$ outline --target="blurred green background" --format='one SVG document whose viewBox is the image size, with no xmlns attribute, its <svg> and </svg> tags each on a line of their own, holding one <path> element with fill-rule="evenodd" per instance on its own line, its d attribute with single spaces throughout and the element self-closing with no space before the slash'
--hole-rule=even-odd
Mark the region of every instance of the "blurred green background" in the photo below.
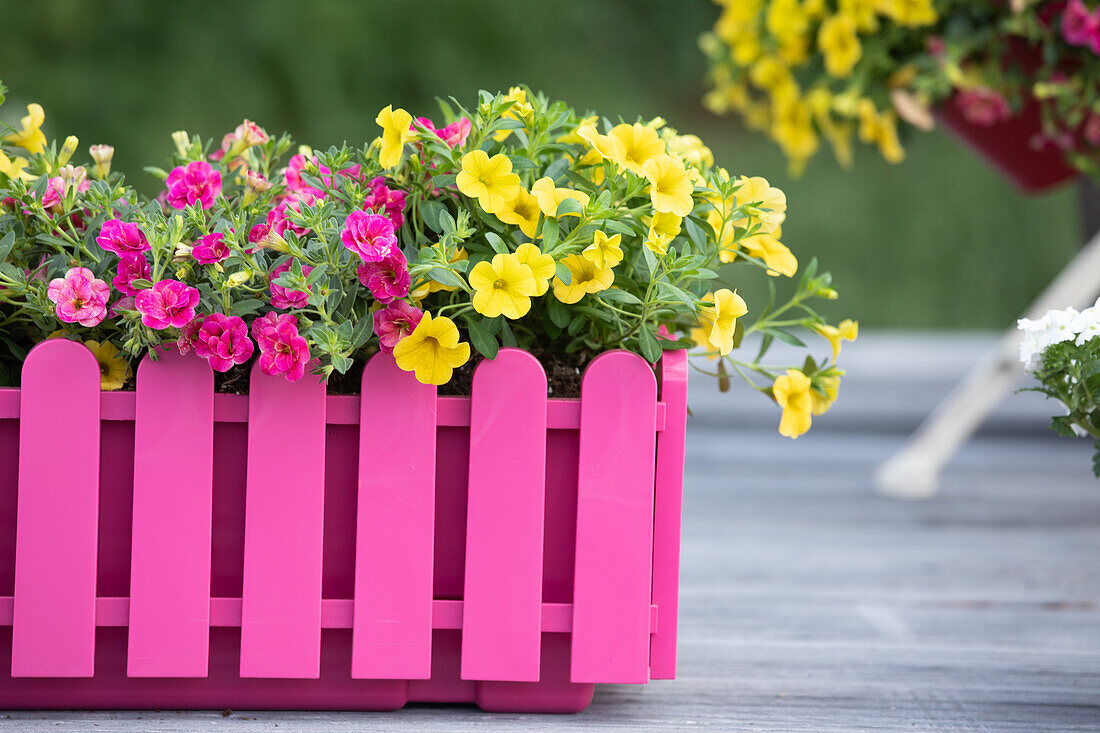
<svg viewBox="0 0 1100 733">
<path fill-rule="evenodd" d="M 472 100 L 478 88 L 499 90 L 522 80 L 551 96 L 614 118 L 661 115 L 678 130 L 697 133 L 713 148 L 717 161 L 734 172 L 764 176 L 787 192 L 790 210 L 783 238 L 804 264 L 816 255 L 842 294 L 828 315 L 857 317 L 864 326 L 918 328 L 1006 327 L 1077 250 L 1081 234 L 1074 187 L 1039 197 L 1023 198 L 967 151 L 939 132 L 907 140 L 909 159 L 901 166 L 889 166 L 870 151 L 860 151 L 853 172 L 841 171 L 826 151 L 793 181 L 777 148 L 730 118 L 716 118 L 701 108 L 706 63 L 696 47 L 698 34 L 713 24 L 719 10 L 707 0 L 482 0 L 478 1 L 378 0 L 357 4 L 332 0 L 196 2 L 45 0 L 4 10 L 1 3 L 0 77 L 11 91 L 0 115 L 13 123 L 28 101 L 45 106 L 47 136 L 78 135 L 82 144 L 110 143 L 116 146 L 115 166 L 149 192 L 157 185 L 140 171 L 143 165 L 161 164 L 171 148 L 170 133 L 180 128 L 218 140 L 244 117 L 318 147 L 345 140 L 357 144 L 377 135 L 374 117 L 389 102 L 418 115 L 436 115 L 436 95 Z"/>
</svg>

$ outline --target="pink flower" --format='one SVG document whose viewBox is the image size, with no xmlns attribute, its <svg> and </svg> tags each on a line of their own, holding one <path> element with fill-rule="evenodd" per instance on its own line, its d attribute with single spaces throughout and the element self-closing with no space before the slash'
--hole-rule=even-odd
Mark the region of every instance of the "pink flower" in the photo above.
<svg viewBox="0 0 1100 733">
<path fill-rule="evenodd" d="M 179 328 L 180 335 L 177 340 L 177 348 L 181 354 L 188 354 L 196 345 L 195 338 L 204 320 L 202 317 L 197 317 L 185 325 Z"/>
<path fill-rule="evenodd" d="M 103 321 L 107 314 L 106 304 L 110 294 L 110 289 L 106 282 L 96 278 L 91 270 L 81 267 L 75 267 L 68 270 L 63 278 L 57 278 L 49 282 L 47 291 L 49 299 L 56 305 L 56 316 L 65 323 L 78 323 L 89 327 L 97 325 Z"/>
<path fill-rule="evenodd" d="M 302 178 L 302 171 L 305 167 L 308 161 L 305 155 L 300 153 L 291 157 L 284 173 L 284 178 L 288 189 L 293 192 L 308 192 L 319 198 L 323 198 L 325 194 L 323 190 L 308 185 Z M 323 172 L 328 173 L 329 169 L 325 168 Z M 316 157 L 312 161 L 316 164 Z"/>
<path fill-rule="evenodd" d="M 139 290 L 132 285 L 133 281 L 139 279 L 150 280 L 152 276 L 150 265 L 143 254 L 124 254 L 120 256 L 117 268 L 117 275 L 111 282 L 117 290 L 125 295 L 136 296 Z"/>
<path fill-rule="evenodd" d="M 65 180 L 62 177 L 58 176 L 49 179 L 45 192 L 43 193 L 42 204 L 43 208 L 52 212 L 59 213 L 63 208 L 63 202 L 66 186 Z"/>
<path fill-rule="evenodd" d="M 356 209 L 347 218 L 341 235 L 341 239 L 345 247 L 356 254 L 365 262 L 378 262 L 397 251 L 397 242 L 393 222 L 386 216 L 368 213 Z"/>
<path fill-rule="evenodd" d="M 158 330 L 170 327 L 180 328 L 195 318 L 195 310 L 200 298 L 199 290 L 178 281 L 169 279 L 156 282 L 152 288 L 139 291 L 135 297 L 135 304 L 142 317 L 142 322 L 145 326 Z"/>
<path fill-rule="evenodd" d="M 288 381 L 296 381 L 301 379 L 310 360 L 310 354 L 307 340 L 298 333 L 298 320 L 294 315 L 269 312 L 264 317 L 253 320 L 251 332 L 260 349 L 259 363 L 262 373 L 271 376 L 286 374 Z"/>
<path fill-rule="evenodd" d="M 423 314 L 420 310 L 404 301 L 399 300 L 391 303 L 383 309 L 375 311 L 373 315 L 374 325 L 374 330 L 378 337 L 381 350 L 391 354 L 396 344 L 411 333 L 419 324 Z"/>
<path fill-rule="evenodd" d="M 1079 46 L 1089 46 L 1096 53 L 1100 53 L 1100 12 L 1096 11 L 1090 12 L 1082 0 L 1070 0 L 1067 5 L 1063 14 L 1060 28 L 1063 39 L 1070 45 Z"/>
<path fill-rule="evenodd" d="M 217 232 L 200 237 L 192 251 L 192 256 L 198 264 L 208 265 L 223 261 L 229 256 L 230 250 L 221 233 Z"/>
<path fill-rule="evenodd" d="M 251 147 L 269 141 L 269 135 L 260 127 L 246 118 L 232 133 L 227 133 L 223 138 L 220 150 L 216 151 L 209 156 L 211 160 L 222 160 L 228 154 L 232 156 L 237 155 Z"/>
<path fill-rule="evenodd" d="M 205 161 L 194 161 L 185 166 L 178 166 L 168 175 L 166 203 L 174 209 L 183 209 L 198 202 L 203 209 L 210 208 L 221 191 L 222 187 L 221 174 Z"/>
<path fill-rule="evenodd" d="M 400 190 L 391 189 L 386 185 L 384 177 L 378 176 L 370 181 L 371 191 L 366 197 L 361 208 L 372 210 L 376 213 L 382 213 L 392 221 L 395 230 L 400 228 L 403 223 L 403 211 L 405 204 L 405 193 Z"/>
<path fill-rule="evenodd" d="M 439 136 L 452 148 L 461 147 L 465 142 L 471 130 L 471 122 L 468 118 L 462 117 L 438 131 Z"/>
<path fill-rule="evenodd" d="M 192 340 L 197 355 L 207 359 L 214 371 L 225 372 L 236 364 L 244 363 L 252 356 L 255 346 L 249 338 L 247 328 L 243 320 L 239 317 L 214 313 L 205 318 Z"/>
<path fill-rule="evenodd" d="M 998 92 L 988 87 L 977 87 L 960 92 L 956 98 L 955 103 L 961 111 L 965 119 L 970 123 L 981 126 L 989 126 L 1012 117 L 1012 111 L 1005 97 Z"/>
<path fill-rule="evenodd" d="M 291 260 L 287 260 L 272 270 L 269 276 L 269 284 L 271 296 L 271 304 L 277 308 L 304 308 L 308 303 L 309 293 L 291 289 L 276 284 L 275 280 L 282 274 L 289 271 L 291 267 Z M 307 265 L 302 265 L 302 274 L 307 277 L 313 268 Z"/>
<path fill-rule="evenodd" d="M 151 247 L 143 231 L 136 224 L 124 222 L 118 219 L 109 219 L 103 223 L 100 234 L 96 239 L 97 244 L 105 250 L 120 255 L 133 254 L 148 251 Z"/>
<path fill-rule="evenodd" d="M 315 189 L 306 188 L 293 192 L 268 213 L 267 223 L 271 231 L 281 235 L 289 228 L 300 236 L 307 234 L 309 229 L 298 225 L 290 221 L 285 213 L 289 209 L 300 213 L 302 203 L 313 207 L 324 195 L 318 195 Z"/>
<path fill-rule="evenodd" d="M 108 318 L 114 318 L 118 315 L 120 311 L 131 310 L 136 310 L 135 299 L 129 296 L 120 299 L 110 306 L 108 313 Z"/>
<path fill-rule="evenodd" d="M 1085 122 L 1082 129 L 1082 134 L 1085 140 L 1093 147 L 1100 147 L 1100 114 L 1094 113 L 1090 113 Z"/>
<path fill-rule="evenodd" d="M 357 270 L 358 277 L 361 283 L 370 290 L 375 299 L 380 303 L 387 304 L 397 298 L 401 298 L 407 295 L 411 284 L 411 279 L 405 256 L 399 250 L 378 262 L 371 262 L 360 264 Z"/>
</svg>

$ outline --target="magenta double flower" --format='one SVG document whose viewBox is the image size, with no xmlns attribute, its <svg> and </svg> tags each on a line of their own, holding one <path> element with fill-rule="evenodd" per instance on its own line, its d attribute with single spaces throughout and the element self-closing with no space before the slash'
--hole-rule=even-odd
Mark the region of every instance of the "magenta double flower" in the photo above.
<svg viewBox="0 0 1100 733">
<path fill-rule="evenodd" d="M 139 291 L 135 297 L 135 307 L 142 315 L 142 324 L 159 331 L 170 327 L 181 328 L 195 318 L 195 310 L 201 296 L 197 289 L 175 280 L 162 280 L 154 284 L 152 288 Z"/>
<path fill-rule="evenodd" d="M 145 234 L 138 225 L 122 221 L 118 219 L 110 219 L 103 223 L 100 234 L 96 237 L 96 242 L 102 249 L 120 255 L 141 253 L 152 249 Z"/>
<path fill-rule="evenodd" d="M 305 292 L 287 288 L 279 285 L 274 282 L 280 275 L 291 270 L 291 260 L 287 260 L 272 270 L 269 276 L 269 285 L 272 305 L 277 308 L 304 308 L 308 303 L 309 291 Z M 302 274 L 308 276 L 313 269 L 310 265 L 302 265 Z"/>
<path fill-rule="evenodd" d="M 144 254 L 122 254 L 117 265 L 117 275 L 111 282 L 117 290 L 128 296 L 136 296 L 139 290 L 133 286 L 133 281 L 141 279 L 150 280 L 152 275 L 150 266 Z"/>
<path fill-rule="evenodd" d="M 375 300 L 382 304 L 387 304 L 398 298 L 405 297 L 409 292 L 411 280 L 406 259 L 402 252 L 398 251 L 377 262 L 367 262 L 359 265 L 357 269 L 358 278 L 365 287 L 369 288 Z"/>
<path fill-rule="evenodd" d="M 1076 46 L 1086 46 L 1095 54 L 1100 55 L 1100 7 L 1090 11 L 1082 0 L 1069 0 L 1063 13 L 1061 25 L 1061 33 L 1066 43 Z"/>
<path fill-rule="evenodd" d="M 55 313 L 60 320 L 67 323 L 76 323 L 89 327 L 97 325 L 103 321 L 107 314 L 107 303 L 110 293 L 110 288 L 105 281 L 96 278 L 90 269 L 82 267 L 75 267 L 68 270 L 63 278 L 56 278 L 48 283 L 47 296 L 56 306 Z"/>
<path fill-rule="evenodd" d="M 355 210 L 347 217 L 341 236 L 341 240 L 345 247 L 357 255 L 365 262 L 378 262 L 398 252 L 398 243 L 393 223 L 387 216 Z"/>
<path fill-rule="evenodd" d="M 391 303 L 384 308 L 374 312 L 373 317 L 375 334 L 378 336 L 380 348 L 384 353 L 392 353 L 397 343 L 410 334 L 419 324 L 423 316 L 423 312 L 404 301 L 399 300 Z"/>
<path fill-rule="evenodd" d="M 240 317 L 215 313 L 205 317 L 192 339 L 192 343 L 198 356 L 206 358 L 214 371 L 223 372 L 229 370 L 232 366 L 246 362 L 253 354 L 255 347 L 248 335 L 248 330 L 244 322 Z"/>
<path fill-rule="evenodd" d="M 259 365 L 263 373 L 270 376 L 285 375 L 289 381 L 297 381 L 303 377 L 310 360 L 310 352 L 306 339 L 298 333 L 298 320 L 294 315 L 269 312 L 264 316 L 253 321 L 251 328 L 252 335 L 260 349 Z"/>
<path fill-rule="evenodd" d="M 195 261 L 200 264 L 207 265 L 220 262 L 229 256 L 230 251 L 222 233 L 216 232 L 198 238 L 191 254 Z"/>
<path fill-rule="evenodd" d="M 221 173 L 204 161 L 194 161 L 185 166 L 178 166 L 172 170 L 167 179 L 167 188 L 166 203 L 173 208 L 182 209 L 197 203 L 204 209 L 210 208 L 222 189 Z"/>
<path fill-rule="evenodd" d="M 391 189 L 386 185 L 385 180 L 381 175 L 370 180 L 371 192 L 366 195 L 362 208 L 384 214 L 392 221 L 395 230 L 400 229 L 404 221 L 403 214 L 405 203 L 405 194 L 402 190 Z"/>
</svg>

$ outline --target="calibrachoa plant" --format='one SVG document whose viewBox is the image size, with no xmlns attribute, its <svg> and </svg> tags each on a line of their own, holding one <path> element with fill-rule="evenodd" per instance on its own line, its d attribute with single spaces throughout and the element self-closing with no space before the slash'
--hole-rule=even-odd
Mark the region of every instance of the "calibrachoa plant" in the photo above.
<svg viewBox="0 0 1100 733">
<path fill-rule="evenodd" d="M 1032 98 L 1040 102 L 1043 128 L 1031 142 L 1032 146 L 1061 148 L 1070 162 L 1094 176 L 1100 175 L 1100 5 L 1096 0 L 725 0 L 714 30 L 702 36 L 701 46 L 710 59 L 711 90 L 704 101 L 715 113 L 738 112 L 749 127 L 765 132 L 780 145 L 797 173 L 826 139 L 842 166 L 850 165 L 852 138 L 877 147 L 888 161 L 900 162 L 905 154 L 898 137 L 898 119 L 925 131 L 935 126 L 931 108 L 951 97 L 968 122 L 984 127 L 1010 118 Z"/>
<path fill-rule="evenodd" d="M 836 297 L 827 274 L 810 264 L 785 302 L 776 299 L 775 279 L 795 277 L 799 263 L 780 238 L 787 205 L 784 194 L 760 177 L 738 176 L 714 165 L 711 153 L 696 136 L 679 134 L 661 121 L 611 122 L 517 87 L 504 94 L 481 93 L 469 109 L 452 98 L 436 121 L 388 106 L 376 116 L 377 137 L 361 147 L 300 148 L 246 120 L 216 146 L 184 132 L 174 133 L 175 153 L 166 169 L 147 169 L 164 181 L 155 201 L 139 196 L 111 166 L 112 148 L 92 145 L 90 163 L 72 164 L 78 141 L 48 144 L 41 130 L 44 114 L 38 105 L 4 141 L 0 193 L 0 366 L 11 384 L 28 349 L 43 338 L 62 337 L 86 342 L 102 364 L 104 390 L 129 384 L 134 361 L 156 346 L 195 352 L 220 373 L 257 361 L 263 373 L 298 380 L 308 372 L 328 378 L 381 349 L 422 382 L 443 385 L 478 357 L 493 358 L 501 346 L 518 346 L 579 369 L 598 353 L 622 347 L 657 363 L 663 350 L 701 346 L 703 370 L 718 376 L 724 389 L 734 371 L 780 404 L 782 434 L 797 437 L 834 402 L 842 372 L 835 366 L 841 340 L 856 338 L 854 321 L 830 327 L 812 308 L 815 299 Z M 822 337 L 832 347 L 819 362 L 810 356 L 798 364 L 766 364 L 763 360 L 775 339 L 804 347 L 798 331 Z M 749 307 L 734 286 L 749 271 L 769 278 L 772 300 Z M 755 357 L 736 358 L 735 351 L 751 333 Z"/>
<path fill-rule="evenodd" d="M 1062 435 L 1092 438 L 1095 442 L 1094 473 L 1100 478 L 1100 300 L 1094 305 L 1079 312 L 1072 308 L 1050 311 L 1039 320 L 1019 319 L 1018 326 L 1023 333 L 1019 355 L 1025 367 L 1040 385 L 1031 389 L 1063 403 L 1067 414 L 1053 417 L 1051 428 Z"/>
</svg>

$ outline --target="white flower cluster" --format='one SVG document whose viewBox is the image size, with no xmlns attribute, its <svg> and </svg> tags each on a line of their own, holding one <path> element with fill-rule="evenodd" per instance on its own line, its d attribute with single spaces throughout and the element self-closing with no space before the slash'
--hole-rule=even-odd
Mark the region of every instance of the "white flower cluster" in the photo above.
<svg viewBox="0 0 1100 733">
<path fill-rule="evenodd" d="M 1072 340 L 1079 346 L 1100 335 L 1100 298 L 1095 304 L 1079 312 L 1073 308 L 1062 310 L 1052 310 L 1040 319 L 1033 320 L 1024 318 L 1018 320 L 1018 329 L 1025 333 L 1020 346 L 1020 359 L 1029 373 L 1039 366 L 1042 353 L 1051 345 Z"/>
</svg>

